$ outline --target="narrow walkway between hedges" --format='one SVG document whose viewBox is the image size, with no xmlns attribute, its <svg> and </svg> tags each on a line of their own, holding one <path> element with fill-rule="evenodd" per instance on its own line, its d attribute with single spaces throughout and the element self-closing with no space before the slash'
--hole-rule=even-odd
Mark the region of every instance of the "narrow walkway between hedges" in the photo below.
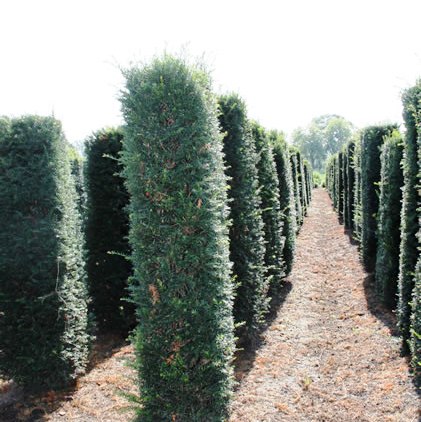
<svg viewBox="0 0 421 422">
<path fill-rule="evenodd" d="M 351 244 L 333 209 L 328 195 L 323 189 L 314 190 L 313 202 L 298 238 L 295 264 L 288 281 L 291 289 L 273 322 L 264 334 L 264 344 L 257 352 L 250 370 L 242 379 L 233 401 L 231 422 L 284 421 L 336 421 L 368 421 L 417 421 L 419 404 L 416 392 L 408 375 L 408 363 L 399 354 L 399 339 L 395 336 L 393 315 L 376 305 L 371 279 L 363 270 L 359 262 L 357 246 Z"/>
</svg>

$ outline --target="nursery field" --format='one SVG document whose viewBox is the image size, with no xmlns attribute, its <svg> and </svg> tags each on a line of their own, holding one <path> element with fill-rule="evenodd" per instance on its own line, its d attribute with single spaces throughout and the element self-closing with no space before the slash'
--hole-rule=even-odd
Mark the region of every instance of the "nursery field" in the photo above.
<svg viewBox="0 0 421 422">
<path fill-rule="evenodd" d="M 326 190 L 316 189 L 313 194 L 313 200 L 297 240 L 296 260 L 291 273 L 284 283 L 278 304 L 261 335 L 263 340 L 254 350 L 246 349 L 237 356 L 236 365 L 237 384 L 230 410 L 230 422 L 263 421 L 418 421 L 419 398 L 408 374 L 408 361 L 400 355 L 400 341 L 395 329 L 396 323 L 394 314 L 378 303 L 374 296 L 373 280 L 363 269 L 359 260 L 357 247 L 350 242 L 338 220 Z M 37 420 L 52 421 L 115 422 L 132 420 L 134 412 L 123 394 L 137 394 L 136 373 L 129 365 L 134 359 L 133 348 L 115 338 L 110 337 L 99 340 L 90 371 L 78 380 L 76 389 L 57 394 L 52 391 L 42 396 L 23 397 L 13 385 L 1 383 L 0 405 L 8 399 L 11 403 L 0 411 L 0 420 L 4 422 Z"/>
</svg>

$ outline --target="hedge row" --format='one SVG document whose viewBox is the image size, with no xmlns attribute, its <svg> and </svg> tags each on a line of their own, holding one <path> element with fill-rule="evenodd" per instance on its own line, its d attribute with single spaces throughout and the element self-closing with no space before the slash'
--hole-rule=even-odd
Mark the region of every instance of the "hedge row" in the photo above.
<svg viewBox="0 0 421 422">
<path fill-rule="evenodd" d="M 420 275 L 420 217 L 419 206 L 421 163 L 421 80 L 414 87 L 407 90 L 403 96 L 403 113 L 406 129 L 403 140 L 395 125 L 371 126 L 361 131 L 358 138 L 349 143 L 339 154 L 330 158 L 326 169 L 328 190 L 339 215 L 343 215 L 346 228 L 350 230 L 354 239 L 359 243 L 362 261 L 367 271 L 374 272 L 376 291 L 381 301 L 391 309 L 396 309 L 398 327 L 402 336 L 404 352 L 411 352 L 415 381 L 421 384 Z M 342 156 L 345 156 L 345 164 L 341 165 Z"/>
<path fill-rule="evenodd" d="M 267 131 L 258 124 L 249 121 L 244 103 L 235 93 L 217 98 L 211 90 L 208 74 L 170 55 L 141 68 L 126 71 L 126 87 L 121 99 L 125 125 L 123 129 L 103 129 L 86 140 L 86 165 L 64 139 L 59 122 L 52 118 L 28 117 L 10 120 L 0 118 L 0 247 L 0 277 L 8 282 L 0 283 L 0 374 L 30 388 L 49 389 L 68 385 L 86 366 L 93 327 L 106 331 L 116 329 L 126 333 L 138 320 L 134 337 L 143 405 L 139 411 L 141 420 L 225 420 L 233 385 L 232 364 L 236 335 L 247 341 L 256 341 L 272 299 L 276 299 L 285 276 L 292 269 L 296 235 L 308 210 L 313 183 L 311 167 L 296 149 L 290 151 L 281 133 Z M 94 320 L 88 318 L 89 302 Z"/>
</svg>

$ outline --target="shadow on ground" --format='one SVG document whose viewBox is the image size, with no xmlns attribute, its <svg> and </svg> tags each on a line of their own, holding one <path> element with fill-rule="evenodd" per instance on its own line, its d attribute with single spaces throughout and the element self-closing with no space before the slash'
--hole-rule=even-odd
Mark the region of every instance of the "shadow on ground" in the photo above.
<svg viewBox="0 0 421 422">
<path fill-rule="evenodd" d="M 239 382 L 246 376 L 253 367 L 257 352 L 263 344 L 264 334 L 276 318 L 279 311 L 281 310 L 286 299 L 293 288 L 292 283 L 285 279 L 279 295 L 270 302 L 270 309 L 264 325 L 259 333 L 257 338 L 252 342 L 247 342 L 240 338 L 237 345 L 237 351 L 235 355 L 234 369 L 236 382 Z"/>
<path fill-rule="evenodd" d="M 73 394 L 77 389 L 77 384 L 65 390 L 44 392 L 37 394 L 24 393 L 17 385 L 12 382 L 0 383 L 0 422 L 40 422 L 46 420 L 46 416 L 56 410 L 66 401 L 72 400 Z M 88 373 L 111 356 L 122 347 L 127 344 L 127 340 L 120 334 L 112 333 L 98 335 L 94 345 L 87 371 Z"/>
<path fill-rule="evenodd" d="M 383 305 L 379 300 L 376 294 L 375 289 L 374 274 L 369 274 L 365 277 L 363 285 L 365 293 L 365 297 L 367 302 L 368 308 L 372 315 L 373 315 L 387 326 L 389 330 L 391 335 L 395 337 L 399 337 L 399 332 L 397 328 L 396 317 L 394 313 Z"/>
</svg>

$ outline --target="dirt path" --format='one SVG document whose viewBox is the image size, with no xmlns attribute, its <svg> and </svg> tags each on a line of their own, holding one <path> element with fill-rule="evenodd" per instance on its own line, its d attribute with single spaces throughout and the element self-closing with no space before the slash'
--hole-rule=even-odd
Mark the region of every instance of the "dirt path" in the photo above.
<svg viewBox="0 0 421 422">
<path fill-rule="evenodd" d="M 237 374 L 241 379 L 233 400 L 231 422 L 311 421 L 358 422 L 417 421 L 419 401 L 408 375 L 408 364 L 399 354 L 399 339 L 393 336 L 394 316 L 376 306 L 369 278 L 359 264 L 357 246 L 352 246 L 338 222 L 326 192 L 316 189 L 310 212 L 299 235 L 294 269 L 284 288 L 285 301 L 263 336 L 263 344 L 250 361 L 250 354 L 238 362 Z M 22 398 L 8 383 L 0 382 L 0 421 L 101 422 L 126 422 L 132 420 L 134 412 L 122 413 L 128 404 L 122 393 L 136 393 L 135 371 L 126 364 L 134 359 L 132 346 L 118 344 L 112 339 L 98 342 L 92 371 L 79 379 L 76 391 L 56 393 L 51 392 L 41 397 Z M 14 403 L 2 409 L 1 403 L 10 395 L 15 398 Z"/>
<path fill-rule="evenodd" d="M 370 279 L 359 264 L 357 247 L 352 245 L 339 224 L 326 191 L 316 189 L 311 209 L 298 238 L 295 265 L 289 278 L 292 288 L 277 316 L 264 335 L 264 344 L 257 353 L 250 371 L 242 380 L 233 401 L 231 422 L 286 421 L 333 421 L 337 422 L 354 421 L 400 421 L 404 422 L 417 421 L 419 404 L 417 395 L 408 375 L 408 363 L 399 356 L 399 339 L 393 336 L 393 315 L 376 306 Z"/>
</svg>

